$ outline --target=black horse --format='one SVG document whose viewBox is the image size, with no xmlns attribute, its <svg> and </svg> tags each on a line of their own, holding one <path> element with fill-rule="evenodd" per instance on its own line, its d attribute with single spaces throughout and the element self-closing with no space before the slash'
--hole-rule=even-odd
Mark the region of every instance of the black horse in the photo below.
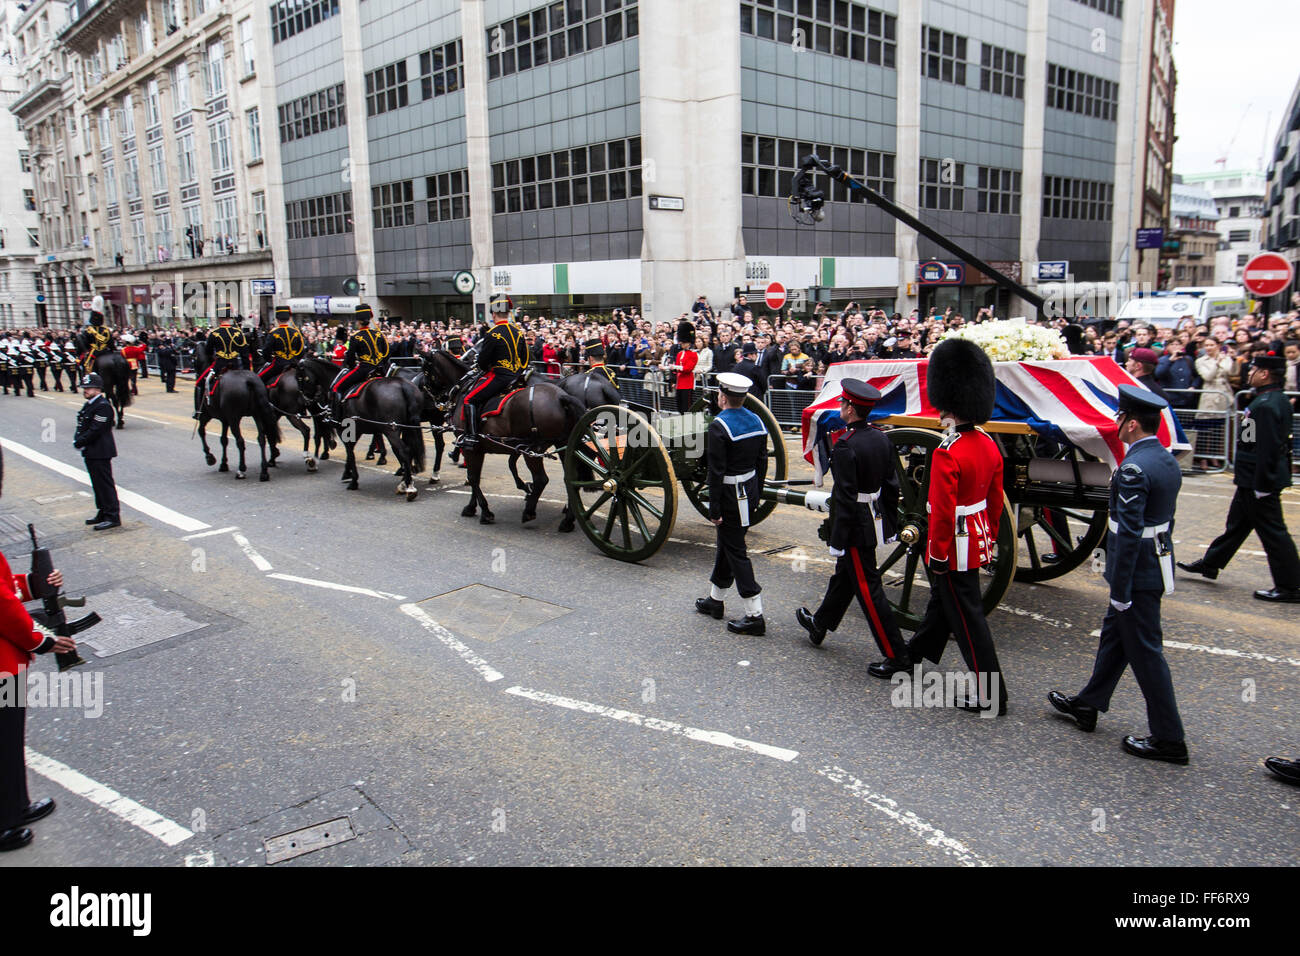
<svg viewBox="0 0 1300 956">
<path fill-rule="evenodd" d="M 526 493 L 522 522 L 535 520 L 537 504 L 549 480 L 544 470 L 544 455 L 551 448 L 564 446 L 584 411 L 580 402 L 555 385 L 543 382 L 528 385 L 508 395 L 491 415 L 484 418 L 477 447 L 464 451 L 471 500 L 462 511 L 462 516 L 473 517 L 481 504 L 483 512 L 479 523 L 490 524 L 496 521 L 480 485 L 484 456 L 490 453 L 524 455 L 533 481 L 524 484 L 516 474 L 516 484 Z M 424 364 L 433 392 L 444 406 L 454 401 L 449 421 L 454 431 L 462 434 L 464 430 L 464 390 L 457 388 L 469 371 L 469 367 L 446 351 L 430 352 Z"/>
<path fill-rule="evenodd" d="M 275 377 L 267 387 L 269 401 L 278 421 L 282 416 L 302 435 L 304 443 L 303 452 L 306 470 L 311 473 L 317 471 L 317 463 L 311 452 L 311 429 L 304 420 L 304 416 L 311 414 L 312 409 L 299 388 L 296 368 L 291 366 Z M 322 443 L 322 421 L 317 417 L 316 445 L 318 452 Z M 273 451 L 269 467 L 275 467 L 278 456 L 278 446 Z M 325 439 L 326 457 L 328 456 L 328 435 Z"/>
<path fill-rule="evenodd" d="M 414 501 L 418 493 L 413 477 L 424 470 L 426 453 L 421 418 L 422 398 L 419 390 L 401 377 L 372 380 L 356 397 L 341 403 L 338 418 L 329 425 L 337 431 L 346 448 L 347 459 L 342 480 L 349 481 L 348 490 L 357 490 L 359 473 L 355 456 L 355 446 L 361 435 L 381 435 L 388 440 L 401 465 L 397 494 L 405 494 L 408 501 Z M 338 364 L 316 357 L 303 356 L 300 360 L 298 380 L 301 391 L 310 403 L 328 405 L 331 385 L 341 369 Z"/>
<path fill-rule="evenodd" d="M 267 442 L 271 445 L 273 458 L 277 453 L 277 446 L 281 439 L 277 418 L 269 402 L 266 386 L 255 373 L 242 369 L 232 369 L 223 373 L 217 381 L 215 393 L 204 402 L 205 381 L 195 383 L 195 409 L 200 415 L 197 429 L 208 466 L 216 465 L 216 459 L 210 451 L 206 441 L 206 424 L 214 418 L 220 419 L 222 427 L 221 439 L 222 455 L 219 472 L 229 472 L 227 456 L 229 432 L 233 431 L 239 457 L 236 479 L 246 479 L 245 443 L 240 427 L 241 418 L 251 417 L 256 427 L 261 460 L 259 481 L 269 481 Z M 209 364 L 205 345 L 196 346 L 196 356 L 204 369 Z"/>
<path fill-rule="evenodd" d="M 124 409 L 133 403 L 130 387 L 130 379 L 128 363 L 120 353 L 108 352 L 97 355 L 94 366 L 94 372 L 100 376 L 104 384 L 104 393 L 109 399 L 116 413 L 116 428 L 120 429 L 124 428 Z"/>
</svg>

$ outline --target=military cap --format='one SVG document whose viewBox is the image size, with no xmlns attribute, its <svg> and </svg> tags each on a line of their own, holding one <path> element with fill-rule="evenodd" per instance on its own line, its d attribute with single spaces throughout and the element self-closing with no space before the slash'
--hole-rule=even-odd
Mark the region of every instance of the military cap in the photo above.
<svg viewBox="0 0 1300 956">
<path fill-rule="evenodd" d="M 845 379 L 841 381 L 842 399 L 857 407 L 864 408 L 871 408 L 881 397 L 881 392 L 875 387 L 868 383 L 855 379 Z"/>
<path fill-rule="evenodd" d="M 362 325 L 366 325 L 373 319 L 373 310 L 367 303 L 361 303 L 355 308 L 354 317 L 358 324 Z"/>
<path fill-rule="evenodd" d="M 1130 384 L 1120 384 L 1119 389 L 1119 411 L 1128 413 L 1138 414 L 1162 411 L 1169 406 L 1167 401 L 1155 393 L 1141 386 Z"/>
<path fill-rule="evenodd" d="M 278 306 L 275 310 L 275 319 L 280 322 L 288 322 L 292 321 L 292 310 L 287 306 Z"/>
<path fill-rule="evenodd" d="M 93 388 L 103 390 L 104 386 L 102 378 L 96 373 L 90 373 L 84 376 L 80 384 L 81 389 Z"/>
<path fill-rule="evenodd" d="M 1273 341 L 1267 349 L 1256 351 L 1251 357 L 1250 366 L 1273 372 L 1286 371 L 1286 359 L 1284 353 L 1284 344 L 1279 341 Z"/>
<path fill-rule="evenodd" d="M 731 395 L 745 395 L 753 385 L 752 380 L 745 376 L 734 372 L 723 372 L 716 376 L 717 383 L 722 391 Z"/>
<path fill-rule="evenodd" d="M 1158 358 L 1154 350 L 1143 347 L 1139 347 L 1131 350 L 1128 356 L 1131 359 L 1143 364 L 1154 365 L 1158 364 Z"/>
</svg>

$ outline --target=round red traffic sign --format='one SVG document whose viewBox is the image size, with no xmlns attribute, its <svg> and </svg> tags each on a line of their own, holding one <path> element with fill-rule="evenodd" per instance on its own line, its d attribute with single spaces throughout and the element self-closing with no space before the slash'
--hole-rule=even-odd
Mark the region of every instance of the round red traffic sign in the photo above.
<svg viewBox="0 0 1300 956">
<path fill-rule="evenodd" d="M 1243 271 L 1243 282 L 1248 291 L 1262 298 L 1270 297 L 1286 289 L 1290 284 L 1294 275 L 1292 264 L 1279 254 L 1267 252 L 1255 256 L 1249 260 Z"/>
<path fill-rule="evenodd" d="M 765 293 L 765 302 L 769 309 L 774 310 L 779 310 L 784 307 L 787 299 L 787 292 L 785 287 L 780 282 L 774 281 L 767 286 Z"/>
</svg>

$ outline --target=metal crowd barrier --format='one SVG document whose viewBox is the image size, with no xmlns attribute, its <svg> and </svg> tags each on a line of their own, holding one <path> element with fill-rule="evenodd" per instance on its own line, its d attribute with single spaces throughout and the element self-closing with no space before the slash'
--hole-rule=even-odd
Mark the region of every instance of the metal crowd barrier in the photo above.
<svg viewBox="0 0 1300 956">
<path fill-rule="evenodd" d="M 1181 425 L 1193 450 L 1181 460 L 1182 470 L 1186 473 L 1206 474 L 1223 472 L 1228 468 L 1234 444 L 1233 424 L 1235 417 L 1234 397 L 1227 391 L 1195 389 L 1164 389 L 1172 403 L 1183 397 L 1194 399 L 1194 407 L 1174 408 L 1173 413 Z M 1217 399 L 1226 407 L 1217 410 L 1212 407 Z"/>
<path fill-rule="evenodd" d="M 1245 411 L 1254 396 L 1253 390 L 1241 390 L 1234 397 L 1234 433 L 1232 446 L 1234 457 L 1235 451 L 1236 438 L 1239 434 Z M 1296 467 L 1300 467 L 1300 414 L 1293 414 L 1293 436 L 1292 455 L 1293 473 Z M 1300 391 L 1287 391 L 1282 394 L 1294 400 L 1300 397 Z"/>
<path fill-rule="evenodd" d="M 788 388 L 789 376 L 776 375 L 768 377 L 768 386 L 766 396 L 766 403 L 779 424 L 788 427 L 799 427 L 802 421 L 802 412 L 815 401 L 818 391 L 814 390 Z"/>
</svg>

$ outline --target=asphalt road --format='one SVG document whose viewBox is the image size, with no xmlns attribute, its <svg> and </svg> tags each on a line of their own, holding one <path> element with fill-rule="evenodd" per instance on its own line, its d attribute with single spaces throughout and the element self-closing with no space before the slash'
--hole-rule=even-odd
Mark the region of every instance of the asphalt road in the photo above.
<svg viewBox="0 0 1300 956">
<path fill-rule="evenodd" d="M 990 621 L 1006 673 L 1012 712 L 991 720 L 950 709 L 892 707 L 889 686 L 865 673 L 877 653 L 856 607 L 821 649 L 810 647 L 792 611 L 819 601 L 830 567 L 812 515 L 788 505 L 750 533 L 751 553 L 796 546 L 755 558 L 769 624 L 766 638 L 738 638 L 692 610 L 712 567 L 712 529 L 686 505 L 669 546 L 641 566 L 605 559 L 583 536 L 556 533 L 563 488 L 556 464 L 536 523 L 519 524 L 520 499 L 496 460 L 487 485 L 499 522 L 487 528 L 459 515 L 468 495 L 454 466 L 411 504 L 396 496 L 390 470 L 363 469 L 359 492 L 344 491 L 337 459 L 309 475 L 291 441 L 267 484 L 205 467 L 189 417 L 189 386 L 167 396 L 151 377 L 118 436 L 117 484 L 147 500 L 125 506 L 123 528 L 96 534 L 81 524 L 94 510 L 72 440 L 78 397 L 0 398 L 0 435 L 6 440 L 0 547 L 20 571 L 30 549 L 13 530 L 34 521 L 75 594 L 86 594 L 106 622 L 82 635 L 90 665 L 73 671 L 85 691 L 101 681 L 101 706 L 30 707 L 30 789 L 60 802 L 29 848 L 0 857 L 0 865 L 265 865 L 265 839 L 347 816 L 352 838 L 275 866 L 346 864 L 1294 864 L 1300 842 L 1300 791 L 1272 779 L 1260 762 L 1270 754 L 1300 755 L 1300 629 L 1294 609 L 1255 602 L 1249 592 L 1270 582 L 1255 538 L 1216 583 L 1185 579 L 1163 605 L 1167 650 L 1193 761 L 1187 768 L 1139 761 L 1119 749 L 1124 733 L 1147 733 L 1143 700 L 1130 674 L 1092 736 L 1056 718 L 1043 698 L 1051 688 L 1074 693 L 1089 675 L 1107 592 L 1087 567 L 1046 585 L 1014 585 Z M 1177 523 L 1179 558 L 1199 553 L 1222 527 L 1232 489 L 1228 475 L 1187 478 Z M 1284 495 L 1287 519 L 1300 526 L 1300 493 Z M 34 667 L 40 681 L 52 675 L 52 657 Z M 960 668 L 951 646 L 942 664 Z"/>
</svg>

